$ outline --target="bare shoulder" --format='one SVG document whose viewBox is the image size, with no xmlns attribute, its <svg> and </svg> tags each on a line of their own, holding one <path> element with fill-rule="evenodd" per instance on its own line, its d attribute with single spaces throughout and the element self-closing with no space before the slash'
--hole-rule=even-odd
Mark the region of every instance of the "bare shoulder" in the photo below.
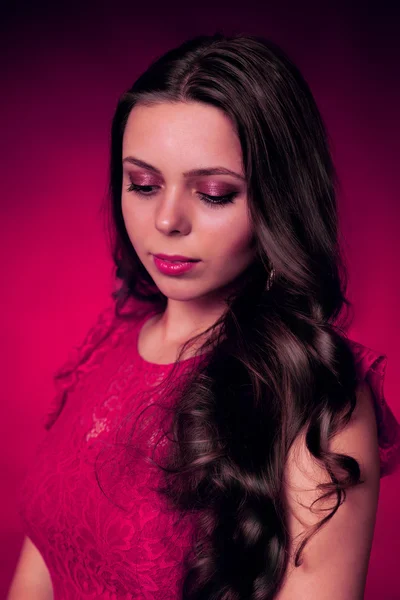
<svg viewBox="0 0 400 600">
<path fill-rule="evenodd" d="M 357 403 L 350 422 L 331 441 L 329 450 L 353 457 L 359 462 L 362 483 L 346 491 L 346 498 L 329 521 L 307 542 L 302 554 L 303 564 L 296 568 L 292 567 L 294 552 L 309 529 L 332 511 L 337 502 L 336 495 L 315 504 L 311 510 L 311 504 L 321 496 L 322 491 L 317 489 L 317 484 L 331 481 L 326 469 L 315 460 L 306 447 L 304 436 L 300 436 L 292 446 L 285 467 L 284 486 L 287 505 L 287 521 L 291 542 L 291 563 L 284 586 L 277 598 L 281 600 L 304 600 L 311 597 L 317 597 L 321 600 L 332 600 L 339 597 L 343 600 L 362 600 L 363 596 L 375 523 L 380 484 L 380 470 L 377 428 L 371 387 L 364 381 L 358 385 L 356 393 Z"/>
</svg>

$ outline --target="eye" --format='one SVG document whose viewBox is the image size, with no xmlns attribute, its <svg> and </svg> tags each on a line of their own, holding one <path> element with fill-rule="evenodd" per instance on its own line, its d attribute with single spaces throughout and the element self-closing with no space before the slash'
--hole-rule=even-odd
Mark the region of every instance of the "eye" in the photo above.
<svg viewBox="0 0 400 600">
<path fill-rule="evenodd" d="M 140 186 L 133 183 L 130 183 L 127 187 L 127 191 L 129 192 L 133 192 L 137 193 L 141 195 L 146 195 L 144 196 L 152 195 L 152 188 L 157 187 L 155 186 Z M 144 190 L 149 190 L 150 188 L 150 192 L 148 193 Z"/>
<path fill-rule="evenodd" d="M 238 194 L 238 192 L 232 192 L 228 194 L 220 196 L 215 196 L 209 195 L 199 192 L 197 192 L 203 202 L 204 202 L 210 206 L 216 207 L 225 205 L 229 203 L 233 203 L 235 198 Z M 155 188 L 158 186 L 142 186 L 131 183 L 127 186 L 127 191 L 136 193 L 143 196 L 150 196 L 154 194 L 153 188 Z"/>
<path fill-rule="evenodd" d="M 233 203 L 236 196 L 237 196 L 238 192 L 232 192 L 228 194 L 221 196 L 214 196 L 208 195 L 198 192 L 199 195 L 204 202 L 210 205 L 214 205 L 214 207 L 222 206 L 229 203 Z"/>
</svg>

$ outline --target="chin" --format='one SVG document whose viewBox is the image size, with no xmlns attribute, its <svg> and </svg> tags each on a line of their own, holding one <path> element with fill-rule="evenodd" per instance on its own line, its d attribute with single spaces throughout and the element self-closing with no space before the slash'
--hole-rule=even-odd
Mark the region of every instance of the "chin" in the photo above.
<svg viewBox="0 0 400 600">
<path fill-rule="evenodd" d="M 181 279 L 177 278 L 171 281 L 167 281 L 160 282 L 160 278 L 151 276 L 161 293 L 165 295 L 169 299 L 179 301 L 190 301 L 195 300 L 213 293 L 216 290 L 205 288 L 199 285 L 199 281 Z"/>
<path fill-rule="evenodd" d="M 165 286 L 158 286 L 157 284 L 158 289 L 170 300 L 179 301 L 192 301 L 205 294 L 198 293 L 193 292 L 195 291 L 171 289 L 173 287 Z"/>
</svg>

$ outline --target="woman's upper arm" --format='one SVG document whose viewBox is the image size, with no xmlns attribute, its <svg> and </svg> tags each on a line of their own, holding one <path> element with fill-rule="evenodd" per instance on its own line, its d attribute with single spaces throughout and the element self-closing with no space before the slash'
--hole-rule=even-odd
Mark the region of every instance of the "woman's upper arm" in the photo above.
<svg viewBox="0 0 400 600">
<path fill-rule="evenodd" d="M 371 391 L 368 383 L 362 382 L 357 389 L 357 404 L 349 424 L 331 440 L 330 450 L 352 456 L 359 461 L 363 483 L 346 491 L 346 498 L 331 519 L 309 539 L 302 552 L 303 564 L 295 568 L 292 555 L 284 584 L 276 600 L 307 600 L 312 597 L 321 600 L 361 600 L 364 596 L 364 591 L 375 524 L 380 485 L 379 468 L 379 453 L 376 422 Z M 299 440 L 288 463 L 285 481 L 288 506 L 288 525 L 293 551 L 297 548 L 305 532 L 332 511 L 318 511 L 335 505 L 336 495 L 313 506 L 314 514 L 309 509 L 310 504 L 323 493 L 316 489 L 316 484 L 331 481 L 327 472 L 314 461 L 306 448 L 304 440 Z"/>
<path fill-rule="evenodd" d="M 24 539 L 20 554 L 8 594 L 7 600 L 53 600 L 53 593 L 50 575 L 47 567 L 42 556 L 39 551 L 27 535 Z"/>
</svg>

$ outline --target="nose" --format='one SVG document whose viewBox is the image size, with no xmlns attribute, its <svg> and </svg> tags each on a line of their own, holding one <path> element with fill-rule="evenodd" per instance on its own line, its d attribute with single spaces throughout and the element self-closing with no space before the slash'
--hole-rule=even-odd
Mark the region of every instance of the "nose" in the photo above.
<svg viewBox="0 0 400 600">
<path fill-rule="evenodd" d="M 191 231 L 191 219 L 189 213 L 189 208 L 182 194 L 176 190 L 163 193 L 159 196 L 155 216 L 155 225 L 158 230 L 165 235 L 177 234 L 186 235 Z"/>
</svg>

